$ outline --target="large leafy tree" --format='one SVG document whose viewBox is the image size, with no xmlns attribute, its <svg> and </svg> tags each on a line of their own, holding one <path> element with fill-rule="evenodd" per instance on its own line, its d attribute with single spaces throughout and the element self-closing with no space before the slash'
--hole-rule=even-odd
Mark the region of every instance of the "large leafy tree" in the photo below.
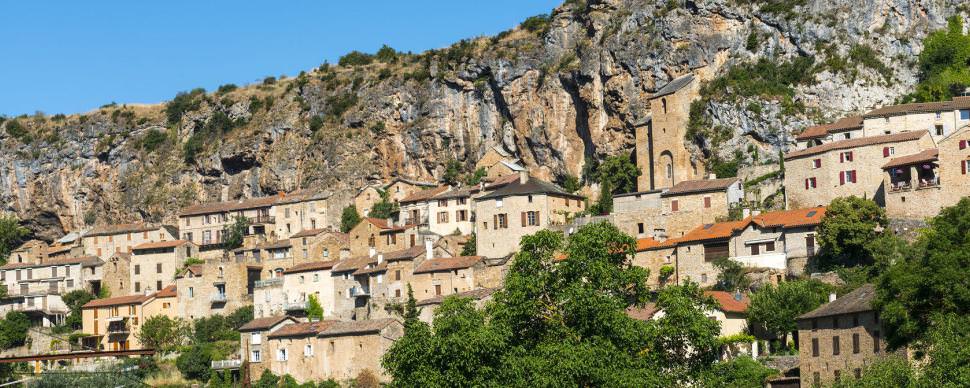
<svg viewBox="0 0 970 388">
<path fill-rule="evenodd" d="M 825 302 L 832 287 L 816 280 L 800 280 L 781 283 L 777 286 L 768 285 L 752 294 L 747 317 L 749 326 L 758 329 L 757 331 L 767 335 L 769 339 L 777 338 L 796 330 L 796 317 L 815 309 Z"/>
<path fill-rule="evenodd" d="M 145 321 L 137 333 L 137 337 L 144 347 L 150 348 L 165 354 L 173 351 L 185 343 L 188 325 L 180 319 L 162 315 L 158 315 L 150 318 Z"/>
<path fill-rule="evenodd" d="M 82 289 L 75 290 L 62 295 L 62 299 L 69 309 L 69 313 L 65 320 L 65 326 L 66 326 L 72 329 L 81 329 L 82 323 L 82 306 L 95 298 L 89 291 Z"/>
<path fill-rule="evenodd" d="M 613 194 L 633 192 L 637 190 L 637 179 L 642 173 L 630 157 L 630 155 L 615 155 L 606 158 L 602 163 L 597 166 L 593 178 L 601 184 L 608 183 Z"/>
<path fill-rule="evenodd" d="M 341 231 L 345 233 L 349 232 L 352 229 L 361 222 L 361 217 L 354 205 L 349 205 L 343 209 L 341 217 Z"/>
<path fill-rule="evenodd" d="M 28 316 L 22 312 L 18 311 L 9 311 L 5 316 L 3 320 L 0 320 L 0 349 L 8 349 L 14 347 L 25 345 L 28 335 L 28 331 L 30 327 L 30 321 Z"/>
<path fill-rule="evenodd" d="M 0 215 L 0 264 L 5 264 L 11 251 L 19 245 L 25 237 L 29 235 L 29 230 L 20 225 L 19 219 L 14 216 Z"/>
<path fill-rule="evenodd" d="M 224 250 L 232 250 L 242 246 L 245 237 L 248 233 L 248 229 L 250 225 L 250 222 L 247 217 L 237 216 L 231 224 L 226 227 L 222 234 L 224 237 Z"/>
<path fill-rule="evenodd" d="M 906 98 L 921 102 L 946 100 L 962 94 L 965 88 L 970 87 L 970 35 L 964 34 L 962 19 L 959 15 L 953 15 L 948 21 L 948 25 L 946 29 L 933 32 L 925 38 L 923 44 L 924 48 L 919 57 L 920 83 L 916 86 L 916 90 Z"/>
<path fill-rule="evenodd" d="M 391 202 L 388 191 L 380 191 L 381 200 L 374 204 L 368 214 L 369 217 L 384 219 L 396 217 L 400 210 L 398 203 Z"/>
<path fill-rule="evenodd" d="M 970 284 L 967 280 L 970 266 L 970 236 L 967 232 L 970 228 L 970 199 L 964 198 L 954 206 L 942 210 L 939 215 L 930 220 L 930 225 L 915 241 L 910 254 L 894 258 L 895 263 L 887 268 L 878 281 L 876 307 L 880 309 L 882 324 L 887 328 L 887 340 L 892 347 L 899 347 L 914 342 L 918 343 L 927 339 L 927 335 L 937 322 L 938 315 L 947 314 L 966 316 L 970 313 Z"/>
<path fill-rule="evenodd" d="M 822 249 L 816 257 L 820 269 L 828 269 L 840 266 L 850 266 L 872 264 L 873 258 L 867 246 L 879 236 L 879 230 L 887 225 L 887 218 L 884 210 L 871 200 L 851 196 L 834 199 L 829 205 L 817 231 L 817 236 Z"/>
<path fill-rule="evenodd" d="M 308 296 L 306 311 L 306 317 L 317 320 L 322 320 L 324 315 L 324 311 L 319 301 L 315 295 L 312 294 Z"/>
</svg>

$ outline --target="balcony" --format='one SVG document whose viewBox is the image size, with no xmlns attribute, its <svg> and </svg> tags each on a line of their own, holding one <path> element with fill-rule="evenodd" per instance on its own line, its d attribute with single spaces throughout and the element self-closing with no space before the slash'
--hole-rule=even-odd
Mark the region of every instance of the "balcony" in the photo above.
<svg viewBox="0 0 970 388">
<path fill-rule="evenodd" d="M 787 255 L 784 253 L 768 253 L 764 254 L 732 257 L 731 260 L 738 262 L 747 267 L 762 268 L 768 268 L 781 270 L 785 270 L 787 267 Z"/>
<path fill-rule="evenodd" d="M 284 309 L 287 311 L 301 311 L 306 310 L 307 306 L 307 302 L 305 301 L 298 301 L 296 302 L 287 302 Z"/>
<path fill-rule="evenodd" d="M 66 288 L 55 285 L 55 286 L 41 282 L 22 281 L 19 287 L 8 288 L 7 295 L 11 297 L 35 296 L 44 295 L 58 295 L 67 292 Z"/>
<path fill-rule="evenodd" d="M 225 303 L 227 302 L 227 298 L 225 294 L 223 293 L 218 293 L 213 295 L 212 295 L 210 299 L 211 303 L 215 304 L 220 303 Z"/>
<path fill-rule="evenodd" d="M 127 317 L 114 317 L 114 319 L 119 319 L 121 320 L 109 321 L 106 331 L 110 334 L 130 334 L 130 328 L 128 324 Z"/>
<path fill-rule="evenodd" d="M 263 215 L 257 215 L 256 217 L 252 217 L 248 218 L 251 224 L 255 225 L 268 224 L 275 224 L 275 216 Z"/>
<path fill-rule="evenodd" d="M 242 360 L 215 360 L 211 362 L 211 369 L 217 370 L 238 369 L 242 366 Z"/>
<path fill-rule="evenodd" d="M 939 187 L 940 183 L 939 181 L 939 177 L 930 177 L 932 178 L 925 179 L 921 178 L 918 184 L 917 189 L 935 188 Z"/>
<path fill-rule="evenodd" d="M 354 297 L 366 297 L 370 295 L 368 290 L 364 288 L 360 287 L 352 287 L 351 290 L 351 296 Z"/>
<path fill-rule="evenodd" d="M 257 280 L 254 285 L 255 288 L 259 288 L 278 287 L 282 285 L 283 277 L 278 277 L 264 280 Z"/>
<path fill-rule="evenodd" d="M 912 189 L 912 187 L 909 181 L 901 181 L 899 182 L 894 182 L 890 184 L 890 192 L 892 193 L 908 191 Z"/>
</svg>

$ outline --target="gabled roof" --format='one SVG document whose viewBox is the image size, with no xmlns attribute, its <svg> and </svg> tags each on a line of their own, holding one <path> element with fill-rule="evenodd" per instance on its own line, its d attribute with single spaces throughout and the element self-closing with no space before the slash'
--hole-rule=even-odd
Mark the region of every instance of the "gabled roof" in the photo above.
<svg viewBox="0 0 970 388">
<path fill-rule="evenodd" d="M 784 155 L 785 160 L 820 154 L 826 152 L 836 150 L 849 149 L 880 144 L 901 142 L 906 141 L 914 141 L 928 134 L 928 130 L 920 130 L 916 131 L 909 131 L 893 134 L 863 137 L 836 141 L 831 142 L 801 150 L 790 152 Z"/>
<path fill-rule="evenodd" d="M 302 322 L 290 323 L 271 333 L 266 337 L 273 338 L 294 337 L 315 336 L 337 322 L 335 321 L 326 321 Z"/>
<path fill-rule="evenodd" d="M 334 273 L 351 271 L 355 271 L 371 263 L 376 263 L 376 257 L 372 258 L 367 256 L 357 256 L 340 260 L 332 267 L 331 271 Z"/>
<path fill-rule="evenodd" d="M 671 240 L 659 241 L 651 237 L 643 238 L 637 240 L 636 252 L 640 252 L 657 249 L 670 248 L 676 245 L 676 240 Z"/>
<path fill-rule="evenodd" d="M 192 205 L 184 208 L 179 212 L 179 217 L 216 213 L 245 210 L 270 207 L 282 198 L 277 195 L 247 199 L 242 199 L 235 201 L 229 201 L 208 203 Z"/>
<path fill-rule="evenodd" d="M 318 228 L 316 229 L 309 229 L 303 230 L 289 237 L 292 239 L 295 238 L 312 237 L 318 235 L 328 229 L 322 228 Z"/>
<path fill-rule="evenodd" d="M 399 202 L 403 204 L 404 203 L 419 202 L 428 200 L 437 195 L 445 192 L 451 189 L 449 186 L 441 186 L 437 187 L 418 191 L 407 196 L 400 200 Z"/>
<path fill-rule="evenodd" d="M 728 178 L 691 180 L 679 182 L 660 195 L 666 197 L 672 196 L 699 193 L 719 191 L 724 191 L 740 179 L 736 177 L 730 177 Z"/>
<path fill-rule="evenodd" d="M 649 98 L 653 99 L 672 94 L 678 91 L 691 83 L 694 79 L 693 73 L 688 73 L 688 74 L 675 79 L 669 82 L 659 90 L 652 96 Z"/>
<path fill-rule="evenodd" d="M 151 231 L 159 229 L 162 226 L 140 222 L 119 224 L 98 226 L 93 228 L 86 233 L 84 237 L 100 236 Z"/>
<path fill-rule="evenodd" d="M 135 295 L 130 295 L 107 298 L 92 300 L 81 307 L 85 308 L 90 308 L 114 306 L 125 305 L 141 304 L 155 296 L 151 295 L 133 294 Z"/>
<path fill-rule="evenodd" d="M 542 194 L 579 199 L 584 197 L 569 193 L 555 184 L 537 179 L 530 176 L 528 180 L 524 185 L 518 180 L 511 182 L 506 185 L 476 199 L 477 200 L 485 200 L 501 198 L 511 196 L 531 195 Z"/>
<path fill-rule="evenodd" d="M 437 258 L 426 260 L 419 265 L 413 272 L 415 274 L 428 273 L 442 271 L 448 271 L 458 269 L 462 269 L 470 267 L 482 261 L 483 256 L 457 256 L 459 257 L 445 258 Z"/>
<path fill-rule="evenodd" d="M 200 264 L 194 264 L 187 267 L 186 268 L 186 272 L 191 272 L 193 275 L 198 276 L 203 274 L 204 269 L 204 265 Z"/>
<path fill-rule="evenodd" d="M 748 225 L 751 219 L 747 219 L 739 221 L 720 222 L 711 224 L 706 224 L 691 230 L 683 236 L 672 240 L 679 244 L 690 242 L 695 242 L 724 239 L 731 237 L 737 231 L 739 231 Z"/>
<path fill-rule="evenodd" d="M 389 232 L 400 231 L 408 229 L 416 225 L 394 225 L 393 227 L 389 225 L 386 219 L 375 218 L 371 217 L 366 217 L 362 220 L 372 224 L 380 229 L 380 232 Z"/>
<path fill-rule="evenodd" d="M 796 136 L 796 140 L 806 140 L 826 136 L 831 133 L 855 129 L 861 129 L 863 126 L 863 119 L 861 115 L 855 115 L 842 118 L 832 123 L 825 124 L 809 127 Z"/>
<path fill-rule="evenodd" d="M 497 178 L 485 185 L 485 190 L 494 190 L 509 184 L 513 182 L 517 182 L 519 178 L 519 173 L 513 173 L 507 175 L 501 176 Z"/>
<path fill-rule="evenodd" d="M 431 187 L 436 186 L 436 183 L 419 181 L 418 180 L 404 177 L 396 177 L 393 179 L 384 186 L 385 189 L 391 186 L 395 183 L 400 182 L 416 186 L 420 186 Z"/>
<path fill-rule="evenodd" d="M 424 253 L 425 253 L 425 248 L 421 245 L 416 245 L 409 248 L 387 252 L 382 254 L 385 261 L 409 260 L 417 257 Z"/>
<path fill-rule="evenodd" d="M 324 270 L 332 269 L 337 262 L 335 259 L 330 261 L 318 261 L 299 264 L 289 268 L 283 271 L 284 274 L 288 274 Z"/>
<path fill-rule="evenodd" d="M 797 319 L 801 320 L 867 311 L 871 311 L 873 309 L 871 305 L 875 295 L 875 287 L 871 284 L 866 284 L 853 291 L 838 298 L 834 301 L 823 305 L 816 309 L 800 316 Z"/>
<path fill-rule="evenodd" d="M 431 198 L 433 200 L 441 200 L 457 198 L 469 197 L 474 194 L 480 191 L 478 186 L 473 186 L 460 189 L 446 191 L 442 193 L 438 194 Z"/>
<path fill-rule="evenodd" d="M 475 289 L 454 294 L 454 296 L 465 298 L 471 298 L 475 300 L 481 300 L 490 296 L 499 289 L 497 288 L 481 288 L 479 289 Z M 446 297 L 447 296 L 439 295 L 434 297 L 415 302 L 417 306 L 421 306 L 441 304 Z"/>
<path fill-rule="evenodd" d="M 318 334 L 321 337 L 326 337 L 375 333 L 379 332 L 393 323 L 400 323 L 395 319 L 388 318 L 384 319 L 369 320 L 357 321 L 336 321 Z"/>
<path fill-rule="evenodd" d="M 102 265 L 104 262 L 95 256 L 80 256 L 78 257 L 74 257 L 60 258 L 47 260 L 41 263 L 22 263 L 10 262 L 0 267 L 0 270 L 16 269 L 21 268 L 32 268 L 54 266 L 60 265 L 79 264 L 86 267 Z"/>
<path fill-rule="evenodd" d="M 768 212 L 751 217 L 752 222 L 762 227 L 779 227 L 788 228 L 819 225 L 827 210 L 825 206 L 818 207 Z"/>
<path fill-rule="evenodd" d="M 189 244 L 192 242 L 185 240 L 170 240 L 172 241 L 149 242 L 143 243 L 135 246 L 131 249 L 135 250 L 156 249 L 177 247 L 185 244 Z"/>
<path fill-rule="evenodd" d="M 899 157 L 891 159 L 889 162 L 882 166 L 882 169 L 886 169 L 922 163 L 937 161 L 939 153 L 938 149 L 935 148 L 922 151 L 918 153 Z"/>
<path fill-rule="evenodd" d="M 959 96 L 950 101 L 935 102 L 915 103 L 886 106 L 869 111 L 863 116 L 866 118 L 874 118 L 908 114 L 911 113 L 930 113 L 940 111 L 950 111 L 960 109 L 970 109 L 970 97 Z"/>
<path fill-rule="evenodd" d="M 273 249 L 277 249 L 288 248 L 292 247 L 291 241 L 288 239 L 282 239 L 274 242 L 270 242 L 261 244 L 257 246 L 260 249 L 267 249 L 265 250 Z"/>
<path fill-rule="evenodd" d="M 270 329 L 280 323 L 288 320 L 294 322 L 296 322 L 294 318 L 287 316 L 277 316 L 273 317 L 267 317 L 254 319 L 241 326 L 238 331 L 242 332 L 259 331 Z"/>
<path fill-rule="evenodd" d="M 734 293 L 722 291 L 705 291 L 704 294 L 713 298 L 718 303 L 720 311 L 732 313 L 746 313 L 750 302 L 750 300 L 748 296 L 742 293 Z"/>
<path fill-rule="evenodd" d="M 168 286 L 157 292 L 153 295 L 157 298 L 162 298 L 177 297 L 177 289 L 175 284 Z"/>
<path fill-rule="evenodd" d="M 383 272 L 387 270 L 387 261 L 382 261 L 380 262 L 371 262 L 352 273 L 353 276 L 362 275 L 366 275 Z"/>
<path fill-rule="evenodd" d="M 522 166 L 517 163 L 511 161 L 501 160 L 500 162 L 511 170 L 517 172 L 522 171 L 526 171 L 526 169 Z"/>
</svg>

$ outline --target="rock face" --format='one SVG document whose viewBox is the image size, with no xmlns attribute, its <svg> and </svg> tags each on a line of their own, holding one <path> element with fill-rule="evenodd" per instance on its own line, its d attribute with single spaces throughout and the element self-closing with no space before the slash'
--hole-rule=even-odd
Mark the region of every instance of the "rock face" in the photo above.
<svg viewBox="0 0 970 388">
<path fill-rule="evenodd" d="M 847 68 L 816 66 L 810 82 L 795 86 L 790 100 L 765 94 L 730 102 L 709 100 L 703 108 L 713 125 L 730 129 L 722 147 L 702 149 L 708 156 L 758 152 L 762 158 L 744 157 L 746 163 L 769 163 L 804 126 L 895 101 L 916 83 L 915 59 L 925 34 L 945 25 L 947 16 L 958 14 L 959 0 L 790 0 L 795 8 L 778 10 L 739 0 L 681 1 L 569 0 L 534 29 L 517 28 L 495 37 L 461 42 L 448 48 L 353 66 L 323 66 L 299 77 L 208 94 L 196 94 L 172 117 L 172 106 L 111 106 L 81 115 L 24 117 L 7 120 L 0 136 L 0 209 L 15 212 L 40 237 L 49 239 L 89 224 L 141 219 L 172 222 L 178 208 L 189 203 L 264 195 L 301 188 L 327 188 L 338 193 L 336 201 L 349 201 L 356 188 L 368 181 L 399 175 L 424 179 L 441 178 L 450 159 L 470 168 L 488 148 L 498 144 L 520 157 L 534 175 L 553 180 L 580 175 L 587 160 L 614 154 L 634 154 L 634 129 L 650 118 L 648 97 L 670 80 L 693 70 L 704 81 L 714 80 L 736 65 L 768 57 L 774 62 L 812 56 L 818 65 L 831 58 L 848 57 L 854 47 L 872 48 L 870 65 L 851 63 Z M 808 109 L 793 113 L 783 109 L 794 100 Z M 9 129 L 14 122 L 27 129 L 27 136 Z"/>
</svg>

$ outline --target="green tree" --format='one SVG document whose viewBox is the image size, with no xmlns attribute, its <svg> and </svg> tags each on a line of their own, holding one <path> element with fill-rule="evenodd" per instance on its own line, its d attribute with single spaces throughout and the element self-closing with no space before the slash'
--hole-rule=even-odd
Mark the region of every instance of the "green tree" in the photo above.
<svg viewBox="0 0 970 388">
<path fill-rule="evenodd" d="M 198 318 L 192 323 L 192 339 L 195 344 L 204 344 L 222 340 L 238 340 L 239 336 L 238 327 L 233 327 L 234 322 L 230 321 L 227 317 L 220 314 L 215 314 L 210 316 Z"/>
<path fill-rule="evenodd" d="M 233 222 L 224 229 L 222 233 L 224 237 L 224 250 L 229 251 L 241 247 L 245 237 L 248 233 L 248 229 L 250 225 L 250 222 L 248 218 L 241 216 L 236 216 Z"/>
<path fill-rule="evenodd" d="M 396 50 L 385 44 L 376 52 L 375 58 L 379 61 L 385 63 L 389 63 L 396 62 L 398 54 Z"/>
<path fill-rule="evenodd" d="M 574 193 L 580 190 L 582 186 L 577 176 L 567 174 L 563 179 L 562 184 L 563 189 L 570 193 Z"/>
<path fill-rule="evenodd" d="M 361 218 L 357 210 L 354 205 L 349 205 L 343 209 L 341 217 L 341 231 L 345 233 L 349 232 L 352 229 L 361 222 Z"/>
<path fill-rule="evenodd" d="M 844 377 L 830 385 L 831 388 L 881 388 L 885 387 L 908 388 L 913 388 L 920 387 L 919 380 L 914 367 L 906 360 L 896 355 L 892 355 L 884 358 L 878 358 L 864 368 L 859 379 Z"/>
<path fill-rule="evenodd" d="M 323 319 L 324 313 L 323 308 L 315 295 L 310 294 L 307 301 L 306 314 L 308 318 L 317 320 L 319 321 Z"/>
<path fill-rule="evenodd" d="M 459 177 L 461 174 L 462 167 L 461 163 L 453 159 L 449 159 L 445 165 L 445 171 L 442 177 L 442 181 L 446 184 L 451 185 L 457 185 L 459 182 Z"/>
<path fill-rule="evenodd" d="M 176 360 L 176 367 L 186 379 L 201 381 L 209 381 L 211 372 L 210 366 L 212 359 L 211 350 L 207 343 L 197 343 L 182 351 Z"/>
<path fill-rule="evenodd" d="M 813 310 L 826 302 L 827 296 L 833 288 L 817 280 L 799 280 L 780 283 L 777 287 L 769 284 L 753 293 L 748 310 L 747 321 L 750 327 L 756 328 L 758 332 L 766 333 L 769 339 L 777 338 L 796 330 L 796 317 Z"/>
<path fill-rule="evenodd" d="M 0 215 L 0 264 L 5 264 L 11 251 L 21 244 L 24 238 L 30 234 L 29 230 L 20 225 L 20 221 L 16 216 L 10 215 Z"/>
<path fill-rule="evenodd" d="M 942 209 L 940 213 L 929 222 L 930 227 L 924 230 L 914 243 L 911 252 L 904 257 L 895 258 L 896 262 L 888 267 L 878 280 L 877 295 L 874 305 L 879 309 L 881 322 L 887 330 L 886 339 L 891 347 L 896 348 L 914 342 L 918 345 L 927 339 L 927 335 L 934 326 L 936 316 L 943 314 L 953 314 L 964 317 L 970 314 L 970 285 L 967 281 L 967 270 L 970 266 L 970 237 L 967 233 L 970 228 L 970 199 L 964 197 L 954 206 Z"/>
<path fill-rule="evenodd" d="M 907 96 L 906 100 L 914 100 L 918 102 L 923 102 L 947 100 L 962 94 L 965 88 L 970 87 L 970 35 L 964 34 L 962 19 L 959 15 L 953 15 L 948 20 L 948 28 L 930 33 L 923 41 L 923 49 L 919 56 L 920 81 L 911 95 Z"/>
<path fill-rule="evenodd" d="M 853 196 L 835 199 L 829 204 L 818 228 L 817 235 L 821 248 L 820 253 L 816 256 L 818 268 L 829 269 L 839 266 L 852 266 L 873 264 L 873 259 L 868 247 L 869 243 L 877 239 L 879 235 L 878 229 L 883 228 L 887 225 L 887 219 L 884 210 L 873 201 Z"/>
<path fill-rule="evenodd" d="M 154 349 L 164 354 L 169 353 L 175 350 L 185 342 L 186 338 L 187 326 L 184 322 L 177 318 L 170 318 L 164 315 L 157 315 L 147 319 L 142 325 L 136 335 L 144 347 Z"/>
<path fill-rule="evenodd" d="M 462 256 L 473 256 L 477 255 L 477 238 L 475 233 L 472 233 L 469 238 L 465 243 L 460 254 Z"/>
<path fill-rule="evenodd" d="M 589 210 L 595 215 L 603 215 L 611 213 L 613 208 L 613 198 L 611 184 L 609 181 L 600 183 L 600 195 L 597 201 Z"/>
<path fill-rule="evenodd" d="M 408 282 L 407 287 L 407 299 L 405 303 L 403 317 L 406 322 L 416 322 L 419 318 L 420 311 L 417 307 L 415 298 L 414 298 L 412 286 Z"/>
<path fill-rule="evenodd" d="M 608 182 L 613 194 L 627 193 L 636 191 L 637 187 L 637 179 L 642 173 L 639 168 L 631 159 L 629 155 L 616 155 L 606 158 L 596 169 L 595 176 L 595 180 L 603 184 Z"/>
<path fill-rule="evenodd" d="M 719 290 L 732 292 L 738 290 L 745 291 L 749 289 L 751 282 L 747 277 L 745 268 L 739 263 L 728 258 L 721 258 L 713 262 L 714 267 L 718 269 L 717 279 L 715 289 Z"/>
<path fill-rule="evenodd" d="M 9 311 L 0 323 L 0 349 L 8 349 L 13 347 L 22 346 L 26 343 L 28 336 L 28 331 L 30 327 L 30 320 L 28 316 L 22 312 L 18 311 Z"/>
<path fill-rule="evenodd" d="M 464 182 L 466 185 L 471 186 L 478 185 L 482 180 L 482 179 L 486 177 L 487 173 L 486 169 L 484 167 L 480 167 L 471 174 L 469 174 L 465 177 Z"/>
<path fill-rule="evenodd" d="M 400 210 L 399 205 L 390 200 L 389 193 L 381 189 L 380 194 L 381 199 L 373 205 L 368 214 L 369 217 L 384 219 L 397 217 Z"/>
<path fill-rule="evenodd" d="M 702 374 L 700 386 L 705 387 L 737 388 L 762 387 L 765 385 L 767 379 L 778 374 L 777 370 L 765 366 L 748 356 L 743 356 L 715 363 L 712 368 Z"/>
<path fill-rule="evenodd" d="M 72 329 L 77 330 L 81 329 L 82 323 L 82 306 L 96 298 L 88 291 L 83 289 L 79 289 L 63 294 L 62 297 L 62 301 L 68 306 L 69 312 L 68 316 L 65 319 L 64 325 Z"/>
</svg>

